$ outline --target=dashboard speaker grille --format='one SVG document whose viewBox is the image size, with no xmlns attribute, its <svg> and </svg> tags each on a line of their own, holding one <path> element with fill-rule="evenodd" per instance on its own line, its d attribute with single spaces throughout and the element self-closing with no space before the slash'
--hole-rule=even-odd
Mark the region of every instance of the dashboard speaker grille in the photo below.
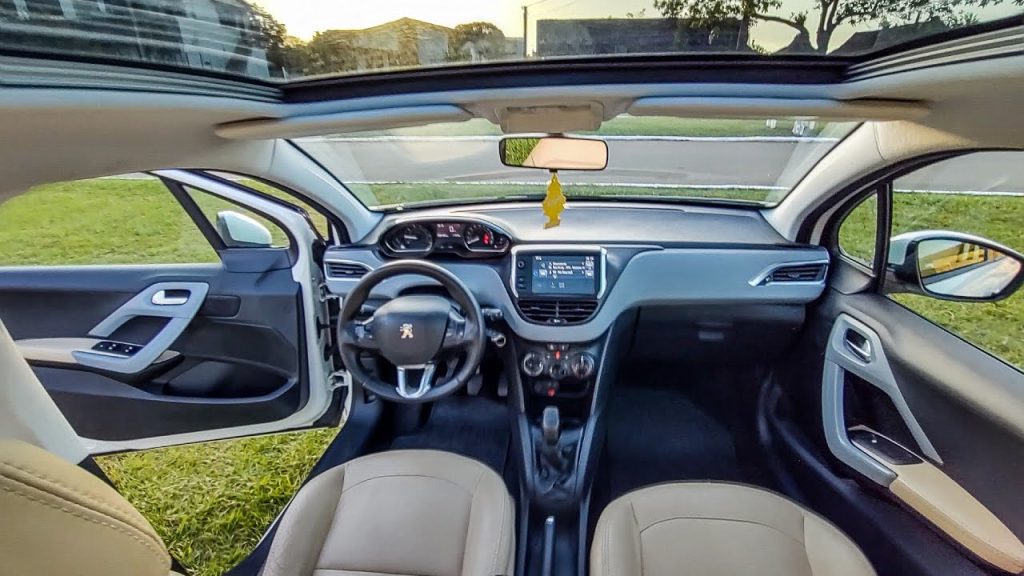
<svg viewBox="0 0 1024 576">
<path fill-rule="evenodd" d="M 815 264 L 805 264 L 780 267 L 772 271 L 770 275 L 766 278 L 766 283 L 807 282 L 815 282 L 823 280 L 827 269 L 827 265 L 823 263 L 817 263 Z"/>
<path fill-rule="evenodd" d="M 326 262 L 326 274 L 328 278 L 341 279 L 359 279 L 366 275 L 371 269 L 366 265 L 354 262 Z"/>
<path fill-rule="evenodd" d="M 577 324 L 585 322 L 593 316 L 599 304 L 596 300 L 556 300 L 534 299 L 519 299 L 518 304 L 520 311 L 525 318 L 536 323 L 553 324 Z"/>
</svg>

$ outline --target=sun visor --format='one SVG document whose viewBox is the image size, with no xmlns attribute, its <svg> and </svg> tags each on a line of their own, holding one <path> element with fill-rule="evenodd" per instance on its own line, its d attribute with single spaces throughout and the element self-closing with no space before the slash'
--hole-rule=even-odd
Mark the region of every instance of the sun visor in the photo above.
<svg viewBox="0 0 1024 576">
<path fill-rule="evenodd" d="M 664 116 L 710 118 L 728 118 L 803 117 L 833 120 L 867 121 L 917 120 L 929 114 L 929 109 L 924 103 L 898 100 L 865 99 L 853 100 L 766 98 L 703 97 L 650 97 L 637 99 L 628 109 L 628 113 L 635 116 Z"/>
<path fill-rule="evenodd" d="M 219 125 L 214 132 L 220 137 L 233 140 L 251 140 L 289 138 L 390 129 L 425 125 L 437 123 L 469 121 L 473 116 L 461 107 L 450 105 L 427 105 L 352 111 L 315 115 L 245 120 Z"/>
</svg>

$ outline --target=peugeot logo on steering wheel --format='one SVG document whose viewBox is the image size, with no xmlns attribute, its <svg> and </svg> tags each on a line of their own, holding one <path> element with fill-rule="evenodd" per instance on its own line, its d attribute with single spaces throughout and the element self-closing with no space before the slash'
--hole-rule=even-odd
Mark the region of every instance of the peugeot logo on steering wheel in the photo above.
<svg viewBox="0 0 1024 576">
<path fill-rule="evenodd" d="M 401 339 L 414 339 L 413 327 L 412 323 L 405 323 L 400 326 Z"/>
</svg>

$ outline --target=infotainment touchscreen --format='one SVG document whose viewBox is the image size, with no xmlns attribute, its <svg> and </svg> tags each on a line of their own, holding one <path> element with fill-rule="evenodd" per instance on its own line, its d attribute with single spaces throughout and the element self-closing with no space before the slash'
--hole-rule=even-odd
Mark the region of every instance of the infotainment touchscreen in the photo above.
<svg viewBox="0 0 1024 576">
<path fill-rule="evenodd" d="M 596 256 L 592 255 L 574 255 L 534 254 L 532 264 L 532 277 L 531 292 L 535 295 L 557 295 L 594 296 L 597 292 Z"/>
</svg>

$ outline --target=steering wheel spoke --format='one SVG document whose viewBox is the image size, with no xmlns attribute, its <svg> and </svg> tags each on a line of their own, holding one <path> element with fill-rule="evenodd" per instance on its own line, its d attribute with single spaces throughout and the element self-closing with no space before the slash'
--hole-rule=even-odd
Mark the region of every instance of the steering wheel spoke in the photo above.
<svg viewBox="0 0 1024 576">
<path fill-rule="evenodd" d="M 344 325 L 340 333 L 342 343 L 354 346 L 360 349 L 374 351 L 378 350 L 379 346 L 374 337 L 373 330 L 373 318 L 365 321 L 351 321 Z"/>
<path fill-rule="evenodd" d="M 397 366 L 397 377 L 398 383 L 395 389 L 400 397 L 410 400 L 415 400 L 421 398 L 425 395 L 432 389 L 433 381 L 436 370 L 436 366 L 433 362 L 420 366 Z M 421 371 L 419 386 L 415 389 L 410 389 L 408 382 L 409 372 L 417 371 Z"/>
</svg>

